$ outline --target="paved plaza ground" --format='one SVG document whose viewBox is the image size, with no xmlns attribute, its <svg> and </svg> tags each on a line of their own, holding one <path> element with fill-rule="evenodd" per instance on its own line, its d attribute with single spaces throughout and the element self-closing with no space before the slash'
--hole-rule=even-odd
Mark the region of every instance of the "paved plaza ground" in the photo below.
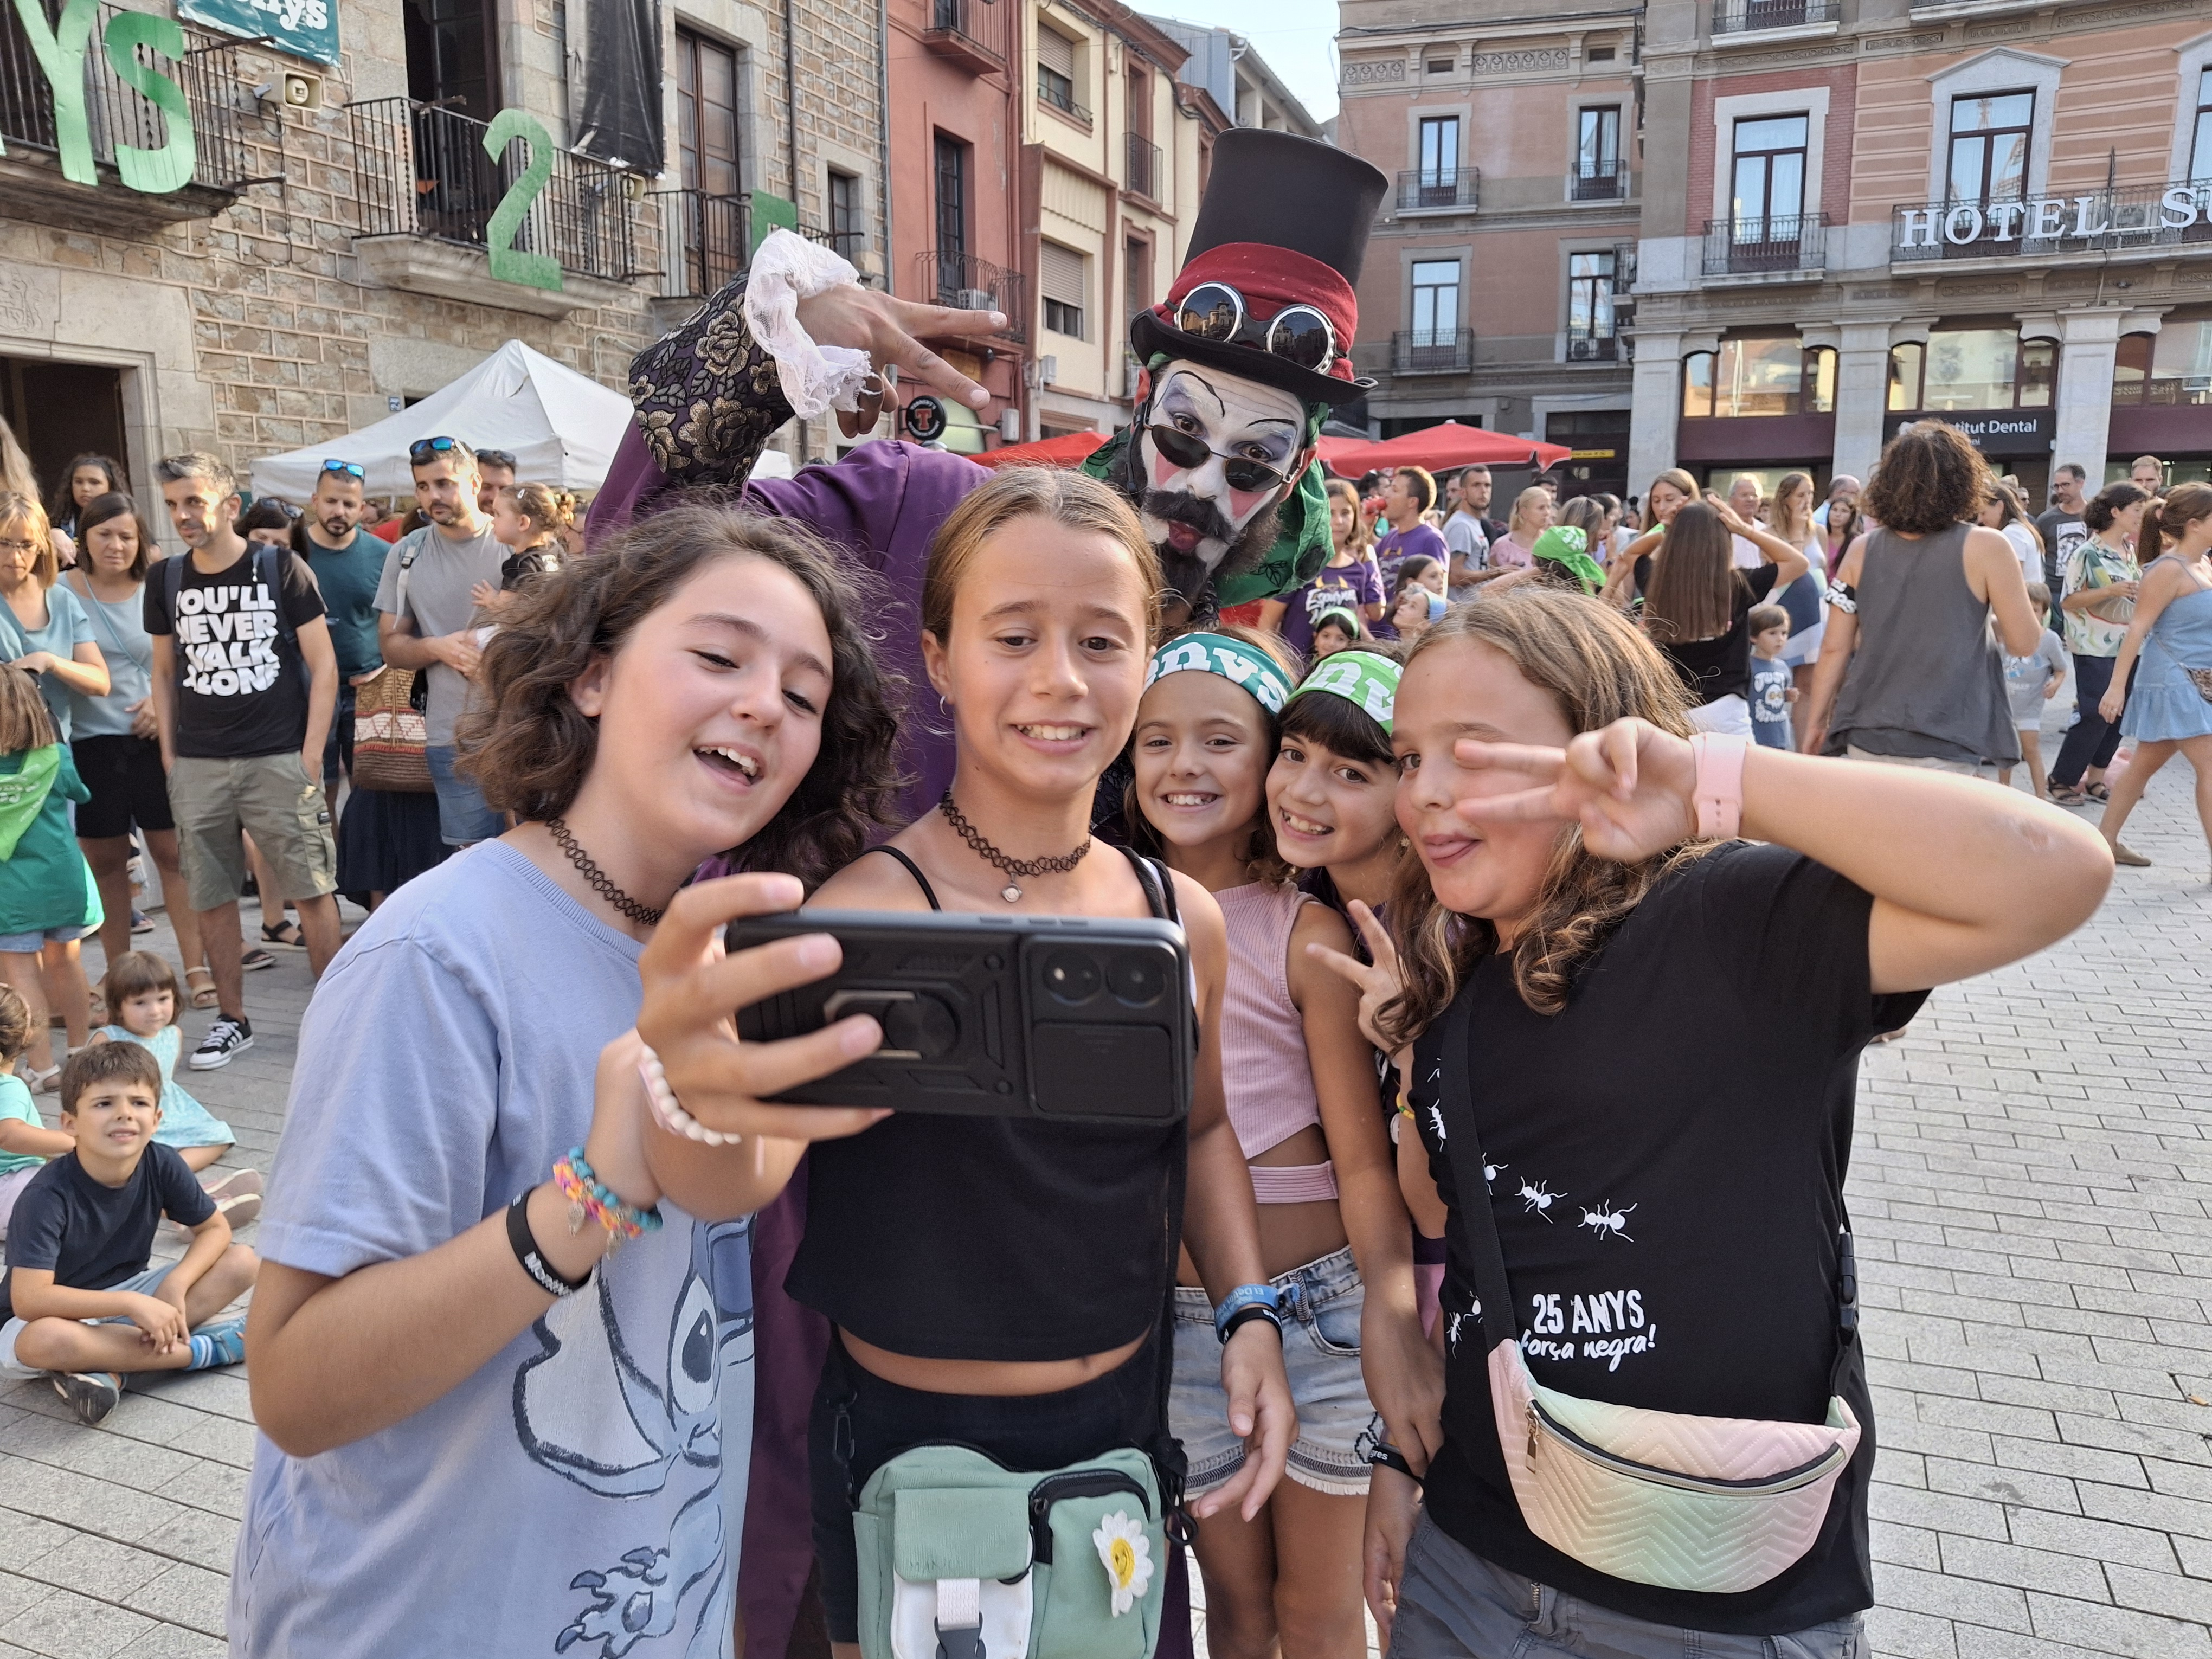
<svg viewBox="0 0 2212 1659">
<path fill-rule="evenodd" d="M 2189 807 L 2190 773 L 2178 762 L 2156 783 L 2129 840 L 2157 864 L 2120 874 L 2100 915 L 2045 957 L 1936 995 L 1903 1041 L 1868 1053 L 1850 1183 L 1881 1441 L 1874 1504 L 1879 1608 L 1869 1620 L 1875 1652 L 1917 1659 L 2053 1659 L 2063 1654 L 2212 1659 L 2212 865 Z M 42 1384 L 0 1390 L 0 1659 L 147 1659 L 222 1652 L 226 1585 L 253 1441 L 243 1369 L 166 1378 L 131 1394 L 101 1428 L 81 1428 Z M 234 1161 L 266 1169 L 278 1135 L 307 975 L 303 955 L 286 951 L 277 969 L 247 978 L 257 1046 L 223 1072 L 190 1075 L 187 1085 L 240 1134 Z M 207 1017 L 188 1018 L 188 1045 Z"/>
</svg>

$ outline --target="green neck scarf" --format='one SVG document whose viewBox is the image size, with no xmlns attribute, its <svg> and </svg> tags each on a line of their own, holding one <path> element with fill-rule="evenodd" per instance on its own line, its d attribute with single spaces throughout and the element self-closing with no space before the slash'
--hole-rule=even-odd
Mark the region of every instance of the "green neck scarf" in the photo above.
<svg viewBox="0 0 2212 1659">
<path fill-rule="evenodd" d="M 1332 547 L 1325 476 L 1318 459 L 1311 462 L 1277 507 L 1279 537 L 1255 568 L 1226 577 L 1217 577 L 1213 584 L 1217 604 L 1224 608 L 1288 593 L 1312 580 L 1330 556 Z M 1139 428 L 1133 421 L 1085 459 L 1079 469 L 1088 476 L 1109 482 L 1122 483 L 1127 448 Z M 1312 446 L 1331 410 L 1328 405 L 1309 405 L 1304 444 Z M 1157 355 L 1148 367 L 1155 376 L 1169 360 Z"/>
<path fill-rule="evenodd" d="M 0 862 L 12 858 L 22 836 L 36 819 L 58 777 L 61 754 L 60 745 L 57 743 L 27 752 L 16 774 L 0 777 Z"/>
</svg>

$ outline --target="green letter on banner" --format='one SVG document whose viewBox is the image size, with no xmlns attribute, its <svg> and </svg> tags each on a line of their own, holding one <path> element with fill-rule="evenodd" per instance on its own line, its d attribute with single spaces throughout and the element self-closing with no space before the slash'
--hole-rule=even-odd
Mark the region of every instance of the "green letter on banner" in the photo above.
<svg viewBox="0 0 2212 1659">
<path fill-rule="evenodd" d="M 749 194 L 750 231 L 747 252 L 748 261 L 768 234 L 777 227 L 796 230 L 798 222 L 797 210 L 793 203 L 768 192 L 757 190 Z"/>
<path fill-rule="evenodd" d="M 40 0 L 15 0 L 15 9 L 26 35 L 51 88 L 58 149 L 64 178 L 88 185 L 97 183 L 85 98 L 83 67 L 98 0 L 66 0 L 58 23 L 50 28 Z"/>
<path fill-rule="evenodd" d="M 189 106 L 177 82 L 137 59 L 132 48 L 143 45 L 169 58 L 181 60 L 186 47 L 182 30 L 173 19 L 149 13 L 123 12 L 112 16 L 104 33 L 106 54 L 117 76 L 163 112 L 167 140 L 158 150 L 117 143 L 116 166 L 125 185 L 149 195 L 175 191 L 191 181 L 196 161 L 196 145 Z"/>
<path fill-rule="evenodd" d="M 496 165 L 501 163 L 509 142 L 518 137 L 525 141 L 526 159 L 524 170 L 505 193 L 486 224 L 486 244 L 490 275 L 495 279 L 559 293 L 564 286 L 558 260 L 545 254 L 516 250 L 513 245 L 532 205 L 550 176 L 555 149 L 550 135 L 540 123 L 520 109 L 507 108 L 498 112 L 486 133 L 483 146 Z"/>
</svg>

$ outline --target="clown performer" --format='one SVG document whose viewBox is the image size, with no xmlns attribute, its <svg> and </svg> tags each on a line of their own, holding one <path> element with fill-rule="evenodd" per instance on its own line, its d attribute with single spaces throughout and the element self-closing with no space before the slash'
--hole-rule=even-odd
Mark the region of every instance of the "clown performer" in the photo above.
<svg viewBox="0 0 2212 1659">
<path fill-rule="evenodd" d="M 1158 550 L 1169 580 L 1168 627 L 1211 621 L 1220 608 L 1291 592 L 1312 578 L 1330 555 L 1329 520 L 1316 439 L 1331 409 L 1354 401 L 1372 384 L 1352 373 L 1357 281 L 1387 178 L 1357 156 L 1285 133 L 1237 128 L 1218 138 L 1184 264 L 1163 303 L 1132 319 L 1129 339 L 1147 365 L 1131 424 L 1084 464 L 1127 493 Z M 793 478 L 748 480 L 766 440 L 793 416 L 812 419 L 835 409 L 848 438 L 865 434 L 896 398 L 886 369 L 975 406 L 988 395 L 921 342 L 931 335 L 976 332 L 978 313 L 902 301 L 860 284 L 853 267 L 826 248 L 780 230 L 763 240 L 746 271 L 633 362 L 630 389 L 636 412 L 590 516 L 594 538 L 700 489 L 734 495 L 746 508 L 800 520 L 879 576 L 888 591 L 878 649 L 884 664 L 922 688 L 918 593 L 931 538 L 962 497 L 992 475 L 964 457 L 896 440 L 862 443 L 834 465 L 806 466 Z M 747 1659 L 782 1659 L 812 1565 L 805 1454 L 807 1413 L 829 1341 L 827 1322 L 786 1297 L 782 1282 L 805 1225 L 805 1178 L 799 1176 L 756 1221 L 752 1239 L 757 1388 L 738 1592 Z M 915 708 L 903 726 L 909 816 L 933 810 L 950 784 L 954 759 L 950 723 Z M 1187 1622 L 1168 1620 L 1160 1659 L 1189 1650 Z M 1181 1553 L 1175 1551 L 1169 1595 L 1180 1599 Z"/>
</svg>

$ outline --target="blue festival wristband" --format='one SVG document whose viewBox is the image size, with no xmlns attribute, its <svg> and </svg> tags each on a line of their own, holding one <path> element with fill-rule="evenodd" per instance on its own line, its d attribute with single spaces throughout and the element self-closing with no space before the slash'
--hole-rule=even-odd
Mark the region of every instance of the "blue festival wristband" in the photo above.
<svg viewBox="0 0 2212 1659">
<path fill-rule="evenodd" d="M 1272 1284 L 1260 1283 L 1237 1286 L 1225 1296 L 1214 1310 L 1214 1322 L 1218 1338 L 1224 1345 L 1237 1326 L 1254 1317 L 1265 1317 L 1281 1332 L 1280 1293 Z"/>
</svg>

